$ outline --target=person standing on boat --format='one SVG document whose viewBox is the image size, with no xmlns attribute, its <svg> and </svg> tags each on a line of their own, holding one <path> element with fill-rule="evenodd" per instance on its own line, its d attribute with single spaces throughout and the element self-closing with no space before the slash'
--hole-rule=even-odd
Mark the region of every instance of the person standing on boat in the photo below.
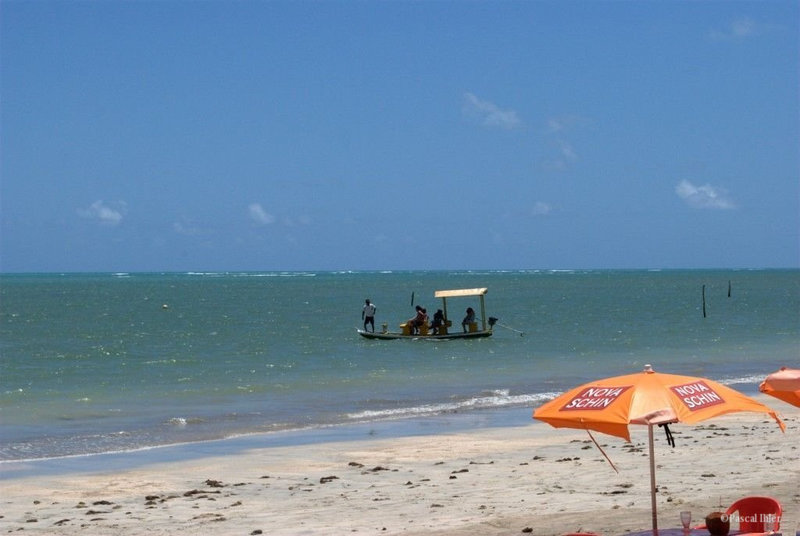
<svg viewBox="0 0 800 536">
<path fill-rule="evenodd" d="M 364 323 L 364 331 L 367 331 L 367 325 L 371 324 L 373 334 L 375 331 L 374 319 L 377 308 L 373 303 L 371 303 L 370 299 L 366 299 L 362 311 L 362 319 Z"/>
</svg>

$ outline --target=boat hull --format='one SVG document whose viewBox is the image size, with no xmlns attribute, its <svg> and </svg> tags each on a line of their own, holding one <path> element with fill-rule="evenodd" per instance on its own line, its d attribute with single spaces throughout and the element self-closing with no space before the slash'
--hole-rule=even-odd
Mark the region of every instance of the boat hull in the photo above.
<svg viewBox="0 0 800 536">
<path fill-rule="evenodd" d="M 389 340 L 401 339 L 418 340 L 437 340 L 460 339 L 485 338 L 491 336 L 493 332 L 491 330 L 468 332 L 456 332 L 444 334 L 412 335 L 406 335 L 396 332 L 371 332 L 360 329 L 356 331 L 363 337 L 368 339 Z"/>
</svg>

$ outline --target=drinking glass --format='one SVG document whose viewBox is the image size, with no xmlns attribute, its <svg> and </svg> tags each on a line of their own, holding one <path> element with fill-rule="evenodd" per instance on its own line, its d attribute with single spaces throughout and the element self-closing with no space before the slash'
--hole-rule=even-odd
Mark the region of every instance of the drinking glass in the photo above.
<svg viewBox="0 0 800 536">
<path fill-rule="evenodd" d="M 691 512 L 689 511 L 684 511 L 680 512 L 680 517 L 681 521 L 684 531 L 688 531 L 690 527 L 691 519 Z"/>
</svg>

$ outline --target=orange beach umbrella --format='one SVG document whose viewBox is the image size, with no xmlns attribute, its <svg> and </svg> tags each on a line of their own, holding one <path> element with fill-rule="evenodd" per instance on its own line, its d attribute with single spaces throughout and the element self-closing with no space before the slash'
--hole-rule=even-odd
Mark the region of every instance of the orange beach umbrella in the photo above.
<svg viewBox="0 0 800 536">
<path fill-rule="evenodd" d="M 800 407 L 800 369 L 790 369 L 783 366 L 780 370 L 768 375 L 760 385 L 759 390 L 764 393 L 777 398 L 795 406 Z"/>
<path fill-rule="evenodd" d="M 620 437 L 630 441 L 628 424 L 642 424 L 648 426 L 652 520 L 653 531 L 657 534 L 657 512 L 655 496 L 655 468 L 653 438 L 653 426 L 678 422 L 695 423 L 728 413 L 744 411 L 766 413 L 774 418 L 783 431 L 785 427 L 773 410 L 751 398 L 711 380 L 695 377 L 657 373 L 647 364 L 643 372 L 597 380 L 572 389 L 536 409 L 532 418 L 544 421 L 553 426 L 592 430 Z"/>
</svg>

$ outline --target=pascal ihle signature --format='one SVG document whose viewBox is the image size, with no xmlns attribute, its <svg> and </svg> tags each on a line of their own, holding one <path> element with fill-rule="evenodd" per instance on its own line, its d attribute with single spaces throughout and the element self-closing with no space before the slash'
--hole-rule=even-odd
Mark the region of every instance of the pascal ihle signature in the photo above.
<svg viewBox="0 0 800 536">
<path fill-rule="evenodd" d="M 755 513 L 748 515 L 741 515 L 737 512 L 730 514 L 722 514 L 720 517 L 721 521 L 726 522 L 732 522 L 741 524 L 744 523 L 774 523 L 776 526 L 780 520 L 780 515 L 769 513 Z"/>
</svg>

